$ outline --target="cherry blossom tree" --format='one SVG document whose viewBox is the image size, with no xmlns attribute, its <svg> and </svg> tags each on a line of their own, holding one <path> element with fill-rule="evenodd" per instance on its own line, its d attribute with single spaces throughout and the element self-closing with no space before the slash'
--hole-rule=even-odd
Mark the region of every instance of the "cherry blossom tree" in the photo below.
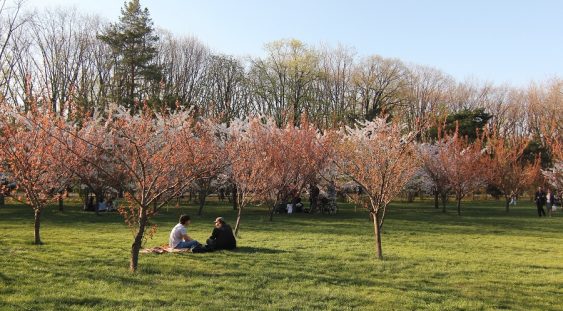
<svg viewBox="0 0 563 311">
<path fill-rule="evenodd" d="M 276 128 L 272 120 L 269 124 L 269 130 L 268 141 L 261 144 L 266 148 L 264 152 L 269 158 L 269 168 L 273 175 L 271 180 L 267 183 L 268 188 L 266 200 L 270 203 L 270 219 L 272 221 L 275 208 L 278 204 L 291 199 L 295 195 L 302 192 L 306 186 L 316 181 L 319 172 L 323 170 L 329 164 L 333 154 L 333 147 L 329 135 L 325 136 L 320 134 L 317 129 L 313 126 L 303 117 L 298 127 L 291 124 L 286 125 L 285 128 Z"/>
<path fill-rule="evenodd" d="M 75 138 L 90 144 L 93 149 L 99 149 L 112 159 L 116 174 L 119 178 L 119 185 L 125 191 L 126 204 L 120 205 L 119 212 L 124 216 L 126 223 L 133 229 L 134 239 L 131 248 L 130 270 L 134 272 L 138 267 L 138 259 L 139 251 L 144 240 L 155 232 L 156 227 L 149 222 L 150 218 L 171 199 L 181 194 L 198 178 L 203 178 L 212 174 L 215 166 L 219 164 L 219 149 L 214 137 L 206 124 L 191 117 L 188 111 L 181 110 L 171 113 L 156 113 L 145 109 L 136 114 L 132 114 L 124 108 L 113 106 L 105 118 L 94 118 L 83 123 L 83 130 Z M 95 127 L 106 127 L 103 141 L 96 140 L 94 144 L 85 133 L 96 132 Z M 151 208 L 155 201 L 157 206 Z M 85 154 L 81 158 L 88 158 Z"/>
<path fill-rule="evenodd" d="M 234 120 L 227 130 L 228 138 L 226 149 L 229 158 L 231 179 L 236 186 L 238 211 L 235 233 L 238 234 L 242 211 L 251 201 L 262 202 L 269 206 L 271 221 L 276 206 L 285 201 L 292 195 L 301 192 L 306 185 L 314 180 L 319 170 L 328 163 L 330 153 L 329 145 L 324 143 L 323 136 L 319 134 L 316 128 L 311 126 L 304 118 L 297 127 L 290 123 L 283 128 L 279 128 L 273 120 L 260 117 L 254 117 L 247 120 Z"/>
<path fill-rule="evenodd" d="M 236 236 L 240 229 L 242 211 L 250 202 L 255 201 L 263 197 L 266 191 L 268 183 L 274 178 L 274 172 L 269 168 L 270 160 L 266 153 L 264 144 L 268 144 L 269 136 L 268 126 L 263 125 L 260 118 L 256 117 L 249 120 L 235 119 L 226 130 L 227 137 L 226 152 L 229 163 L 229 169 L 228 174 L 236 189 L 236 195 L 235 200 L 237 208 L 237 218 L 234 230 Z"/>
<path fill-rule="evenodd" d="M 520 194 L 525 190 L 532 186 L 539 176 L 540 170 L 540 159 L 538 156 L 535 161 L 531 163 L 527 162 L 523 157 L 524 152 L 530 140 L 514 136 L 510 137 L 501 137 L 495 133 L 487 138 L 487 151 L 490 156 L 483 159 L 489 163 L 485 166 L 489 169 L 486 171 L 489 183 L 499 189 L 505 197 L 505 204 L 506 212 L 509 212 L 509 206 L 512 197 Z"/>
<path fill-rule="evenodd" d="M 359 203 L 367 209 L 374 226 L 375 245 L 378 258 L 383 259 L 381 243 L 381 230 L 388 206 L 392 199 L 398 195 L 405 185 L 418 169 L 419 163 L 414 143 L 415 133 L 403 134 L 403 129 L 400 125 L 393 123 L 387 123 L 384 118 L 377 118 L 370 122 L 364 122 L 353 128 L 346 128 L 342 136 L 342 141 L 338 146 L 338 157 L 336 162 L 341 172 L 360 185 L 365 195 Z"/>
<path fill-rule="evenodd" d="M 439 159 L 443 165 L 444 171 L 447 177 L 448 183 L 451 190 L 455 195 L 457 206 L 457 213 L 461 216 L 461 201 L 465 196 L 481 187 L 485 186 L 487 169 L 482 142 L 482 138 L 478 137 L 474 142 L 469 142 L 468 137 L 460 137 L 456 131 L 453 135 L 444 135 L 444 147 L 439 149 Z"/>
<path fill-rule="evenodd" d="M 124 179 L 122 172 L 117 170 L 112 152 L 103 147 L 109 137 L 109 132 L 108 123 L 103 121 L 103 117 L 97 112 L 92 116 L 81 116 L 80 118 L 85 126 L 78 124 L 66 123 L 64 127 L 59 128 L 57 133 L 55 133 L 55 139 L 62 145 L 64 152 L 70 155 L 66 160 L 61 163 L 61 166 L 71 174 L 73 180 L 73 184 L 84 186 L 95 195 L 96 201 L 96 207 L 104 198 L 105 192 L 119 188 L 119 181 Z M 86 195 L 85 205 L 88 199 Z"/>
<path fill-rule="evenodd" d="M 63 169 L 59 165 L 61 158 L 65 156 L 58 147 L 57 143 L 50 134 L 55 122 L 60 122 L 55 115 L 43 110 L 34 103 L 27 112 L 20 111 L 7 105 L 2 105 L 0 112 L 0 162 L 2 166 L 2 171 L 8 173 L 16 187 L 8 193 L 15 199 L 31 206 L 34 212 L 34 244 L 42 244 L 40 233 L 41 215 L 47 204 L 56 200 L 64 194 L 64 190 L 67 185 L 68 179 L 67 171 Z M 0 186 L 5 188 L 6 184 Z"/>
<path fill-rule="evenodd" d="M 435 208 L 438 208 L 440 198 L 442 202 L 442 211 L 446 212 L 446 203 L 448 194 L 450 190 L 450 185 L 448 182 L 446 171 L 445 164 L 440 157 L 440 150 L 447 146 L 442 142 L 439 141 L 434 144 L 423 144 L 419 145 L 419 151 L 418 155 L 422 161 L 422 167 L 431 184 L 429 188 L 434 195 L 435 204 Z"/>
<path fill-rule="evenodd" d="M 560 117 L 559 120 L 554 120 L 543 127 L 543 134 L 546 143 L 549 147 L 552 157 L 553 166 L 545 170 L 542 170 L 542 174 L 548 184 L 555 189 L 560 199 L 563 199 L 563 139 L 561 135 L 562 127 Z"/>
<path fill-rule="evenodd" d="M 554 163 L 553 167 L 542 171 L 543 176 L 548 184 L 555 190 L 559 197 L 559 198 L 563 198 L 563 161 L 559 160 Z"/>
</svg>

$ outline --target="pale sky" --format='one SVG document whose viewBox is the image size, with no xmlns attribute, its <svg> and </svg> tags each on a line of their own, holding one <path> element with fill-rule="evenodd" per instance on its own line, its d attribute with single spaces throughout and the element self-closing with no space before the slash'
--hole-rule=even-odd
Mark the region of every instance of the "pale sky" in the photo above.
<svg viewBox="0 0 563 311">
<path fill-rule="evenodd" d="M 351 0 L 345 1 L 319 0 L 141 0 L 141 5 L 148 8 L 156 26 L 168 30 L 177 35 L 190 35 L 196 37 L 216 52 L 240 56 L 262 56 L 264 44 L 278 39 L 296 38 L 310 45 L 327 44 L 333 46 L 340 44 L 354 48 L 359 56 L 378 54 L 385 57 L 399 58 L 403 62 L 431 66 L 450 74 L 460 81 L 467 78 L 493 82 L 497 84 L 508 83 L 514 86 L 525 86 L 531 81 L 542 81 L 556 76 L 563 77 L 563 1 L 551 0 L 465 0 L 424 1 L 408 0 L 385 1 Z M 56 7 L 76 7 L 79 12 L 99 14 L 111 21 L 117 21 L 123 1 L 117 0 L 27 0 L 27 8 Z"/>
</svg>

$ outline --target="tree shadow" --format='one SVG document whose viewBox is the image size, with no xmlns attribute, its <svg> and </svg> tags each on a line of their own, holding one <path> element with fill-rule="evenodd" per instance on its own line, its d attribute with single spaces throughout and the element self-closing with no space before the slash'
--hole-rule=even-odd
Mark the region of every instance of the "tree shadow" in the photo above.
<svg viewBox="0 0 563 311">
<path fill-rule="evenodd" d="M 7 276 L 1 272 L 0 273 L 0 283 L 11 284 L 13 280 L 13 279 Z"/>
<path fill-rule="evenodd" d="M 286 251 L 278 249 L 273 249 L 260 247 L 256 247 L 242 246 L 244 247 L 239 247 L 231 251 L 232 252 L 241 253 L 254 254 L 258 253 L 265 254 L 276 254 L 285 253 Z"/>
</svg>

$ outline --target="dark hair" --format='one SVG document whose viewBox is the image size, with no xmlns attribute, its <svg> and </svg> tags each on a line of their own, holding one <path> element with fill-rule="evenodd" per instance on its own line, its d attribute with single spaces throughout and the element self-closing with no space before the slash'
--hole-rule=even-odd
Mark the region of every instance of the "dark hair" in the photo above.
<svg viewBox="0 0 563 311">
<path fill-rule="evenodd" d="M 186 222 L 190 220 L 190 216 L 188 215 L 181 215 L 179 219 L 179 221 L 181 224 L 185 224 Z"/>
</svg>

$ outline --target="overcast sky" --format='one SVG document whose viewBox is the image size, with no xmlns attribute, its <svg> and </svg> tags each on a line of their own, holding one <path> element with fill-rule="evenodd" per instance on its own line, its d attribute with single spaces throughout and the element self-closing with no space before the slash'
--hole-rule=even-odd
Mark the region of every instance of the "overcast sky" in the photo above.
<svg viewBox="0 0 563 311">
<path fill-rule="evenodd" d="M 284 38 L 295 38 L 311 45 L 322 43 L 334 46 L 340 44 L 354 48 L 359 56 L 375 54 L 400 59 L 404 62 L 432 66 L 452 75 L 459 80 L 470 78 L 502 84 L 507 83 L 517 86 L 525 86 L 531 81 L 542 81 L 556 76 L 563 77 L 563 1 L 531 0 L 527 1 L 513 0 L 420 1 L 414 0 L 385 1 L 335 0 L 198 0 L 141 0 L 141 5 L 148 8 L 156 26 L 168 30 L 177 35 L 193 35 L 217 52 L 234 55 L 263 55 L 263 47 L 265 43 Z M 111 21 L 117 21 L 123 1 L 117 0 L 27 0 L 27 8 L 60 7 L 74 6 L 81 12 L 101 15 Z"/>
</svg>

